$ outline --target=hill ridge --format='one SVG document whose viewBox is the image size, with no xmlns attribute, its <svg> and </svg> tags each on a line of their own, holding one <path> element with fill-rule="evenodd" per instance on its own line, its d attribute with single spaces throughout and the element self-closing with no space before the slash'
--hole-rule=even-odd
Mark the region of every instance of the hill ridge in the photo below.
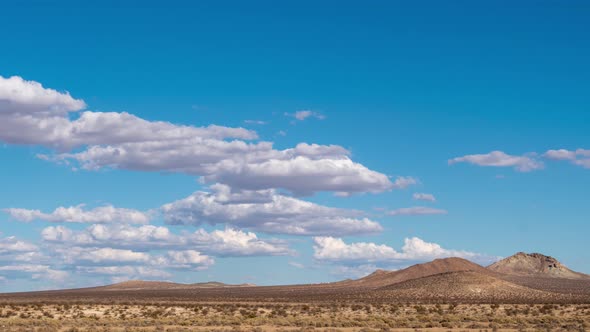
<svg viewBox="0 0 590 332">
<path fill-rule="evenodd" d="M 401 270 L 389 271 L 380 269 L 363 278 L 353 281 L 354 284 L 378 288 L 397 283 L 447 272 L 466 271 L 476 271 L 485 274 L 491 273 L 487 269 L 482 266 L 465 259 L 457 257 L 449 257 L 447 258 L 439 258 L 432 261 L 413 265 Z"/>
<path fill-rule="evenodd" d="M 167 281 L 136 280 L 129 280 L 113 284 L 97 287 L 94 289 L 101 290 L 133 290 L 166 289 L 183 289 L 206 288 L 224 288 L 247 287 L 253 287 L 257 285 L 247 283 L 234 285 L 215 281 L 192 283 L 179 283 Z"/>
</svg>

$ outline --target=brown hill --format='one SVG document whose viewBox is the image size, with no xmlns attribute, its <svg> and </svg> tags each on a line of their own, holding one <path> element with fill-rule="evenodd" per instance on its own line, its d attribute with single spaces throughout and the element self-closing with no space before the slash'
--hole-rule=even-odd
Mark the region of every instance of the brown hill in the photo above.
<svg viewBox="0 0 590 332">
<path fill-rule="evenodd" d="M 467 302 L 498 302 L 509 303 L 516 302 L 520 303 L 527 302 L 560 301 L 577 298 L 577 296 L 553 293 L 541 290 L 533 289 L 506 281 L 489 274 L 472 271 L 460 271 L 437 274 L 421 278 L 413 279 L 380 288 L 376 292 L 382 297 L 408 301 L 439 301 L 446 302 L 450 301 Z"/>
<path fill-rule="evenodd" d="M 218 282 L 195 283 L 191 284 L 173 283 L 174 282 L 155 281 L 132 280 L 110 285 L 93 288 L 96 290 L 118 291 L 125 290 L 162 290 L 185 289 L 214 288 L 223 288 L 246 287 L 251 287 L 256 285 L 250 284 L 231 285 Z"/>
<path fill-rule="evenodd" d="M 556 259 L 552 257 L 543 255 L 538 253 L 527 254 L 520 251 L 519 253 L 499 261 L 487 267 L 491 271 L 512 276 L 535 277 L 561 278 L 570 279 L 589 279 L 590 276 L 570 270 Z"/>
<path fill-rule="evenodd" d="M 366 277 L 351 282 L 349 283 L 355 286 L 372 287 L 376 288 L 403 282 L 408 280 L 420 278 L 443 273 L 463 271 L 474 271 L 483 274 L 490 274 L 490 271 L 479 265 L 461 258 L 453 257 L 451 258 L 439 259 L 426 263 L 414 265 L 402 270 L 396 271 L 392 271 L 378 270 Z"/>
</svg>

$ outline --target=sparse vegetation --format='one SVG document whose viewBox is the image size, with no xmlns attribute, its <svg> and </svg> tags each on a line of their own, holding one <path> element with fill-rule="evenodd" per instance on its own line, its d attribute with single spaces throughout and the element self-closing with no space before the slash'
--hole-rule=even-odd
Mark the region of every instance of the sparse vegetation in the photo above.
<svg viewBox="0 0 590 332">
<path fill-rule="evenodd" d="M 368 331 L 499 331 L 503 330 L 518 331 L 585 331 L 590 325 L 590 305 L 565 304 L 561 305 L 549 304 L 419 304 L 407 305 L 376 303 L 359 304 L 347 303 L 269 303 L 235 302 L 188 303 L 154 302 L 139 304 L 90 304 L 36 303 L 32 305 L 24 303 L 0 304 L 0 325 L 2 331 L 61 332 L 71 331 L 84 332 L 129 332 L 248 331 L 282 331 L 286 332 L 305 331 L 355 332 Z"/>
</svg>

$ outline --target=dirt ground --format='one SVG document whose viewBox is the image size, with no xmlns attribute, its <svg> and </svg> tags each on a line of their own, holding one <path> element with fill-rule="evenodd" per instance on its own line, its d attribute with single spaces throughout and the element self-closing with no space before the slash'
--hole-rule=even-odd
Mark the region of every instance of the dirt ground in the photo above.
<svg viewBox="0 0 590 332">
<path fill-rule="evenodd" d="M 0 304 L 0 331 L 61 332 L 130 332 L 247 331 L 265 332 L 316 331 L 368 332 L 373 331 L 486 331 L 586 331 L 590 326 L 590 305 L 570 304 L 432 304 L 428 305 L 414 304 L 348 304 L 338 303 L 324 304 L 281 303 L 269 304 L 233 303 L 188 303 L 174 304 L 164 303 L 117 305 L 82 303 L 78 304 L 68 303 Z"/>
</svg>

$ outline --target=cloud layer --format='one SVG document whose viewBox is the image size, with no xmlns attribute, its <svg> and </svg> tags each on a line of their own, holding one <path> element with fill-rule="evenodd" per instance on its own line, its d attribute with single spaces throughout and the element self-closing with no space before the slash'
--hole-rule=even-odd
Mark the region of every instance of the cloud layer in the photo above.
<svg viewBox="0 0 590 332">
<path fill-rule="evenodd" d="M 84 210 L 84 204 L 72 207 L 59 207 L 50 213 L 44 213 L 38 210 L 25 209 L 19 208 L 6 208 L 3 211 L 9 214 L 13 219 L 24 222 L 30 222 L 36 220 L 41 220 L 50 222 L 83 223 L 120 223 L 147 224 L 152 218 L 152 214 L 148 212 L 143 212 L 136 210 L 120 208 L 116 208 L 110 205 L 95 208 L 88 210 Z"/>
<path fill-rule="evenodd" d="M 509 155 L 501 151 L 493 151 L 486 154 L 480 154 L 468 155 L 451 159 L 447 162 L 451 165 L 464 162 L 480 166 L 493 167 L 512 167 L 518 171 L 523 172 L 529 172 L 535 170 L 541 169 L 544 167 L 543 163 L 528 155 L 520 156 Z"/>
<path fill-rule="evenodd" d="M 448 164 L 451 165 L 464 162 L 480 166 L 495 167 L 512 167 L 516 170 L 522 172 L 528 172 L 544 168 L 544 163 L 540 159 L 542 157 L 549 160 L 568 161 L 574 165 L 580 166 L 590 170 L 590 150 L 586 149 L 566 150 L 568 149 L 551 149 L 540 155 L 536 153 L 531 153 L 521 156 L 510 155 L 500 151 L 495 151 L 485 154 L 477 154 L 458 157 L 448 160 Z"/>
<path fill-rule="evenodd" d="M 404 245 L 401 251 L 397 251 L 393 248 L 387 245 L 381 244 L 381 245 L 370 242 L 359 242 L 347 244 L 341 238 L 327 237 L 314 237 L 314 258 L 319 261 L 333 264 L 337 264 L 346 266 L 365 265 L 369 264 L 377 266 L 396 267 L 402 266 L 412 263 L 432 260 L 437 258 L 454 257 L 460 257 L 482 263 L 489 263 L 497 259 L 493 257 L 467 251 L 446 249 L 435 243 L 430 243 L 416 237 L 404 239 Z"/>
<path fill-rule="evenodd" d="M 42 243 L 37 245 L 11 237 L 0 239 L 0 263 L 4 264 L 0 269 L 0 279 L 17 279 L 50 280 L 61 283 L 69 277 L 84 276 L 95 278 L 106 278 L 110 283 L 132 278 L 151 279 L 167 279 L 175 275 L 173 271 L 199 271 L 206 270 L 215 263 L 215 257 L 277 256 L 294 254 L 285 241 L 259 239 L 256 234 L 232 229 L 207 231 L 201 229 L 191 233 L 174 234 L 166 227 L 149 225 L 135 226 L 127 224 L 94 224 L 82 230 L 75 230 L 61 225 L 47 227 L 41 231 Z"/>
<path fill-rule="evenodd" d="M 226 185 L 218 184 L 210 187 L 211 192 L 199 191 L 184 199 L 162 206 L 162 212 L 167 223 L 175 225 L 181 224 L 200 225 L 206 223 L 213 225 L 224 224 L 269 233 L 300 235 L 348 235 L 367 234 L 380 232 L 382 228 L 378 223 L 367 218 L 358 217 L 361 212 L 327 207 L 288 196 L 282 195 L 273 190 L 251 191 L 233 191 Z"/>
<path fill-rule="evenodd" d="M 300 144 L 293 148 L 277 151 L 270 142 L 246 142 L 259 138 L 255 132 L 241 128 L 232 128 L 220 126 L 197 127 L 173 124 L 159 121 L 148 121 L 127 113 L 80 111 L 87 107 L 82 100 L 74 99 L 68 94 L 45 88 L 36 82 L 26 81 L 19 77 L 0 78 L 0 141 L 13 144 L 42 145 L 60 152 L 56 154 L 40 155 L 43 159 L 66 163 L 74 163 L 87 170 L 114 168 L 144 171 L 176 172 L 199 176 L 205 181 L 225 183 L 235 188 L 254 190 L 276 188 L 282 188 L 301 195 L 308 195 L 320 191 L 333 191 L 346 193 L 367 192 L 380 192 L 392 189 L 393 185 L 386 175 L 373 171 L 350 159 L 350 153 L 342 147 L 331 145 Z M 294 114 L 296 119 L 304 119 L 318 114 L 303 111 Z M 78 118 L 72 119 L 69 113 L 74 113 Z"/>
<path fill-rule="evenodd" d="M 217 230 L 210 232 L 200 229 L 192 233 L 174 234 L 167 227 L 150 225 L 146 225 L 137 227 L 129 225 L 92 225 L 83 230 L 78 231 L 62 226 L 51 226 L 44 229 L 41 234 L 44 241 L 48 243 L 69 247 L 84 247 L 130 249 L 135 251 L 166 250 L 179 250 L 188 248 L 200 251 L 212 256 L 223 257 L 264 256 L 287 255 L 291 253 L 286 243 L 276 240 L 270 242 L 259 239 L 255 233 L 231 229 Z"/>
<path fill-rule="evenodd" d="M 584 168 L 590 169 L 590 150 L 584 149 L 571 150 L 561 149 L 556 150 L 548 150 L 543 156 L 549 159 L 556 160 L 563 160 L 568 161 L 575 165 L 580 166 Z"/>
</svg>

